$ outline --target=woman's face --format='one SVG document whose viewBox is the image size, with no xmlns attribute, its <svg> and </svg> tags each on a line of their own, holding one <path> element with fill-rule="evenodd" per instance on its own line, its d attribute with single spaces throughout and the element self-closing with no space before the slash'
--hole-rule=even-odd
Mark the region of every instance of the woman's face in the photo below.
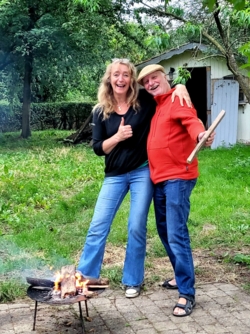
<svg viewBox="0 0 250 334">
<path fill-rule="evenodd" d="M 114 95 L 126 95 L 128 90 L 130 86 L 131 79 L 131 75 L 129 71 L 129 69 L 127 65 L 116 63 L 118 64 L 113 64 L 111 71 L 110 80 L 111 85 L 114 93 Z"/>
</svg>

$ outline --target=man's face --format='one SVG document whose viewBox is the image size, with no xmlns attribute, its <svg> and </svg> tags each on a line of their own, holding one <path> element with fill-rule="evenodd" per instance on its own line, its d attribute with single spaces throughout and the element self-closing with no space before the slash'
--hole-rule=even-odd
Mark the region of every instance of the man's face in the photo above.
<svg viewBox="0 0 250 334">
<path fill-rule="evenodd" d="M 168 92 L 171 89 L 169 84 L 164 73 L 160 71 L 156 71 L 150 74 L 149 74 L 142 79 L 142 81 L 143 85 L 147 92 L 154 96 L 164 94 Z"/>
</svg>

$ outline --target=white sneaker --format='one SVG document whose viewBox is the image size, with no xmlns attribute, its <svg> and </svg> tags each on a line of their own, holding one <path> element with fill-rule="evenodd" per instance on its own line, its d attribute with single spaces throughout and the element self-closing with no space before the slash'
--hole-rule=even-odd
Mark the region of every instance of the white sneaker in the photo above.
<svg viewBox="0 0 250 334">
<path fill-rule="evenodd" d="M 128 298 L 132 298 L 136 297 L 140 295 L 141 287 L 142 286 L 126 286 L 125 292 L 125 296 Z"/>
</svg>

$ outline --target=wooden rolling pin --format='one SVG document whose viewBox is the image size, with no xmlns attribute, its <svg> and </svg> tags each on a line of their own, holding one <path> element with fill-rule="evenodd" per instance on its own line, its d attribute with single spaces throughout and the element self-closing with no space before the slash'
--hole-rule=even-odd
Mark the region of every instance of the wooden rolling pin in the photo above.
<svg viewBox="0 0 250 334">
<path fill-rule="evenodd" d="M 187 163 L 191 164 L 193 160 L 197 154 L 204 145 L 208 138 L 222 120 L 225 114 L 225 112 L 226 111 L 222 110 L 221 111 L 218 115 L 214 121 L 208 129 L 203 137 L 196 146 L 194 150 L 192 151 L 187 160 Z"/>
</svg>

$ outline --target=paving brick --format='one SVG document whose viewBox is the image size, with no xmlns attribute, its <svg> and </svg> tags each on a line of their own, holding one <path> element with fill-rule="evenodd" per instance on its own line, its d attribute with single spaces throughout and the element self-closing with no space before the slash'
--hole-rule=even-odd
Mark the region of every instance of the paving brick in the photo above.
<svg viewBox="0 0 250 334">
<path fill-rule="evenodd" d="M 205 331 L 207 332 L 205 333 L 212 334 L 222 334 L 220 333 L 226 334 L 230 333 L 229 329 L 223 326 L 224 325 L 216 324 L 213 324 L 209 325 L 201 326 L 204 330 Z"/>
<path fill-rule="evenodd" d="M 210 315 L 205 313 L 203 317 L 198 316 L 195 311 L 195 314 L 194 312 L 193 316 L 197 323 L 199 323 L 199 325 L 205 325 L 209 324 L 207 325 L 216 324 L 218 322 L 217 318 L 214 317 Z"/>
<path fill-rule="evenodd" d="M 147 313 L 155 314 L 159 314 L 161 312 L 160 308 L 155 305 L 147 305 L 141 309 L 141 312 L 144 314 L 149 314 Z"/>
<path fill-rule="evenodd" d="M 142 320 L 135 321 L 131 321 L 130 324 L 131 327 L 135 330 L 140 330 L 150 328 L 152 328 L 152 326 L 150 322 L 146 319 L 142 319 Z"/>
<path fill-rule="evenodd" d="M 168 321 L 166 320 L 170 318 L 161 312 L 160 312 L 156 314 L 154 313 L 148 313 L 144 315 L 144 316 L 152 322 L 154 322 L 154 323 L 158 321 L 158 322 L 163 321 Z"/>
<path fill-rule="evenodd" d="M 170 334 L 171 332 L 172 334 L 172 330 L 174 330 L 178 329 L 177 325 L 170 320 L 166 320 L 168 321 L 161 321 L 160 323 L 160 321 L 155 324 L 154 325 L 155 329 L 159 331 L 160 332 L 164 330 L 168 330 Z"/>
<path fill-rule="evenodd" d="M 146 328 L 148 329 L 143 329 L 136 331 L 136 334 L 157 334 L 158 332 L 153 328 Z"/>
<path fill-rule="evenodd" d="M 7 311 L 9 308 L 7 304 L 0 304 L 0 316 L 2 311 Z"/>
<path fill-rule="evenodd" d="M 197 322 L 193 321 L 192 322 L 180 323 L 178 324 L 178 328 L 184 332 L 185 333 L 200 333 L 201 329 L 202 331 L 203 329 Z"/>
<path fill-rule="evenodd" d="M 126 320 L 129 321 L 137 320 L 142 319 L 146 319 L 149 317 L 145 317 L 141 312 L 137 311 L 138 312 L 122 312 L 123 315 Z"/>
</svg>

